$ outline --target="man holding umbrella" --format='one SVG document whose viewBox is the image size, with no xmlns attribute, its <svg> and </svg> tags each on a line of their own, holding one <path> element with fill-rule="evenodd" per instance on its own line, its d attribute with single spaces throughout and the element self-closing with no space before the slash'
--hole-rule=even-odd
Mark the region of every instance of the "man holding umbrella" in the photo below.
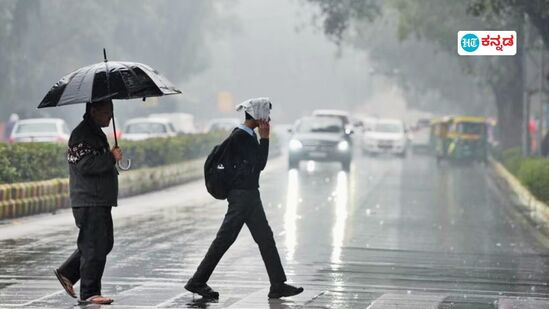
<svg viewBox="0 0 549 309">
<path fill-rule="evenodd" d="M 133 62 L 109 62 L 104 49 L 104 61 L 84 67 L 66 75 L 52 87 L 38 106 L 40 108 L 86 103 L 86 112 L 83 120 L 73 131 L 70 138 L 67 157 L 69 164 L 70 198 L 76 225 L 80 228 L 77 243 L 78 247 L 65 263 L 54 272 L 64 289 L 71 297 L 77 298 L 73 286 L 77 281 L 81 279 L 80 304 L 110 304 L 114 300 L 101 295 L 101 280 L 106 261 L 106 257 L 113 247 L 113 226 L 110 208 L 117 205 L 118 187 L 118 171 L 116 166 L 124 170 L 129 168 L 129 159 L 124 167 L 121 163 L 123 157 L 115 135 L 115 145 L 111 150 L 106 137 L 100 128 L 107 127 L 112 119 L 115 132 L 116 128 L 113 116 L 113 99 L 124 100 L 178 94 L 182 93 L 172 83 L 154 69 L 144 64 Z"/>
<path fill-rule="evenodd" d="M 76 297 L 73 286 L 80 279 L 80 301 L 95 304 L 112 304 L 113 298 L 101 296 L 101 280 L 105 265 L 107 255 L 113 247 L 113 224 L 111 214 L 111 206 L 117 206 L 118 186 L 118 172 L 116 168 L 116 162 L 122 160 L 122 151 L 116 146 L 110 149 L 107 139 L 101 128 L 108 126 L 112 116 L 112 100 L 106 100 L 86 105 L 86 112 L 83 120 L 73 131 L 70 138 L 67 157 L 69 164 L 70 178 L 70 198 L 76 224 L 80 230 L 77 241 L 77 248 L 71 256 L 54 272 L 65 290 L 71 297 Z"/>
</svg>

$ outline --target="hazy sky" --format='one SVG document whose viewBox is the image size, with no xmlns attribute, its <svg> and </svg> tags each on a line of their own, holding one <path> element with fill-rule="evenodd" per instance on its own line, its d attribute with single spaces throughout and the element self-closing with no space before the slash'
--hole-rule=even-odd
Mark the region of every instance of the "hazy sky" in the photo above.
<svg viewBox="0 0 549 309">
<path fill-rule="evenodd" d="M 240 0 L 230 10 L 231 17 L 228 24 L 220 26 L 230 29 L 213 36 L 210 45 L 210 67 L 181 86 L 186 96 L 196 104 L 216 105 L 218 92 L 225 91 L 231 93 L 236 103 L 251 97 L 268 96 L 272 98 L 274 106 L 273 117 L 281 122 L 289 122 L 302 115 L 309 114 L 313 108 L 340 108 L 347 109 L 363 103 L 369 95 L 368 63 L 364 52 L 355 51 L 347 47 L 339 54 L 336 45 L 326 39 L 322 31 L 312 26 L 313 8 L 302 1 L 294 0 Z M 239 116 L 236 112 L 225 116 Z"/>
</svg>

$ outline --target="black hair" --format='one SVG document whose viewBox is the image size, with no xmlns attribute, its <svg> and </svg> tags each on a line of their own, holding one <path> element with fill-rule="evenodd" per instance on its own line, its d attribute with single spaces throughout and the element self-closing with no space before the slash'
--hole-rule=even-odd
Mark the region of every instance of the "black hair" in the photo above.
<svg viewBox="0 0 549 309">
<path fill-rule="evenodd" d="M 85 109 L 85 113 L 86 115 L 90 115 L 91 113 L 91 105 L 93 104 L 89 103 L 86 103 Z"/>
<path fill-rule="evenodd" d="M 248 120 L 254 120 L 254 119 L 249 113 L 245 112 L 245 119 Z"/>
<path fill-rule="evenodd" d="M 112 104 L 112 101 L 110 100 L 102 100 L 104 101 L 99 101 L 91 103 L 86 103 L 86 105 L 85 114 L 90 115 L 91 115 L 91 109 L 93 108 L 97 108 L 109 103 Z"/>
</svg>

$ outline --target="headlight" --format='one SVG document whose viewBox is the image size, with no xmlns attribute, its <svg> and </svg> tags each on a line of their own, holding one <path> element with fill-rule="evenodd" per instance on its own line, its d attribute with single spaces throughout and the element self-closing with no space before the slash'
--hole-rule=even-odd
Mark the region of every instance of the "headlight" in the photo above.
<svg viewBox="0 0 549 309">
<path fill-rule="evenodd" d="M 347 151 L 349 148 L 349 143 L 346 141 L 340 141 L 337 146 L 338 150 L 341 151 Z"/>
<path fill-rule="evenodd" d="M 303 145 L 299 140 L 293 139 L 289 141 L 289 149 L 292 151 L 296 151 L 300 150 L 303 146 Z"/>
</svg>

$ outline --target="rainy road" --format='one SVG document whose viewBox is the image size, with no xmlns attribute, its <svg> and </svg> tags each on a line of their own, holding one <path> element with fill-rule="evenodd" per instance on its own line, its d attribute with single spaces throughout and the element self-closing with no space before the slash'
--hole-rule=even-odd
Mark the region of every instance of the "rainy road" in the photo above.
<svg viewBox="0 0 549 309">
<path fill-rule="evenodd" d="M 287 171 L 284 157 L 273 160 L 261 180 L 262 198 L 289 280 L 305 288 L 304 294 L 285 300 L 267 300 L 268 281 L 258 250 L 245 227 L 210 279 L 210 285 L 220 291 L 219 302 L 206 302 L 185 291 L 183 286 L 198 264 L 215 234 L 225 212 L 225 202 L 212 200 L 205 192 L 201 181 L 150 194 L 123 200 L 113 214 L 115 222 L 115 247 L 109 257 L 103 283 L 104 294 L 115 297 L 115 303 L 108 308 L 162 307 L 169 308 L 293 308 L 297 307 L 328 308 L 549 308 L 549 289 L 547 285 L 549 243 L 515 211 L 508 193 L 498 185 L 489 168 L 481 166 L 465 167 L 437 166 L 429 156 L 413 155 L 405 159 L 358 156 L 349 175 L 339 171 L 338 165 L 303 164 L 301 172 Z M 76 232 L 70 212 L 64 211 L 54 216 L 46 215 L 0 223 L 0 307 L 32 307 L 69 308 L 76 304 L 60 288 L 51 271 L 75 249 Z"/>
</svg>

